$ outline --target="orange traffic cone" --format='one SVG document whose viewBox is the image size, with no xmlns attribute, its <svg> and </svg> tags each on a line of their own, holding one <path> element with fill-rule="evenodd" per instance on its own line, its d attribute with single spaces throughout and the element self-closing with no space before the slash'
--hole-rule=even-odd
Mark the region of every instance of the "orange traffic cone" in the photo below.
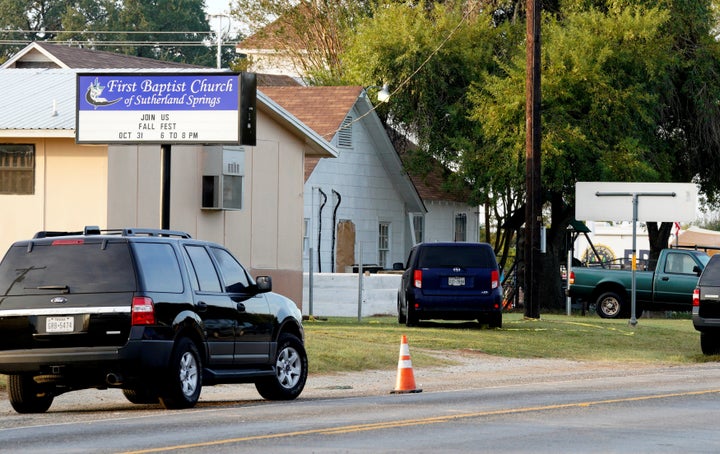
<svg viewBox="0 0 720 454">
<path fill-rule="evenodd" d="M 390 393 L 417 393 L 422 392 L 422 389 L 417 389 L 416 387 L 408 345 L 407 339 L 406 335 L 402 335 L 401 340 L 400 350 L 398 364 L 398 371 L 395 389 Z"/>
</svg>

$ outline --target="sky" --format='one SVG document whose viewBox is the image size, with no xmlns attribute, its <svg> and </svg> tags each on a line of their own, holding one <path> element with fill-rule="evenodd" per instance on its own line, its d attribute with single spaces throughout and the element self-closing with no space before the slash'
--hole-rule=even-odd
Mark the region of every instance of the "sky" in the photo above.
<svg viewBox="0 0 720 454">
<path fill-rule="evenodd" d="M 205 9 L 207 14 L 212 15 L 228 14 L 230 10 L 230 0 L 205 0 L 206 9 Z M 228 18 L 221 18 L 217 17 L 215 18 L 210 18 L 209 21 L 211 29 L 217 30 L 220 25 L 223 30 L 227 30 L 228 24 Z M 234 31 L 242 27 L 236 22 L 231 23 Z"/>
<path fill-rule="evenodd" d="M 206 10 L 207 14 L 217 14 L 228 13 L 230 8 L 229 6 L 230 0 L 205 0 Z"/>
</svg>

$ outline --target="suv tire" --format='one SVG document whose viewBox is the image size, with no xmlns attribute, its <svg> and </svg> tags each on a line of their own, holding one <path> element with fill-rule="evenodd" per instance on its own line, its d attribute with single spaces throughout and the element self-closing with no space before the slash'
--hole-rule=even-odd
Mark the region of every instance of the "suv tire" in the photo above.
<svg viewBox="0 0 720 454">
<path fill-rule="evenodd" d="M 126 389 L 122 390 L 123 394 L 128 401 L 134 404 L 155 404 L 159 402 L 158 396 L 147 388 L 143 387 L 136 387 L 138 388 Z"/>
<path fill-rule="evenodd" d="M 308 362 L 307 355 L 302 343 L 295 335 L 287 334 L 280 334 L 275 361 L 275 374 L 271 377 L 263 378 L 255 383 L 256 389 L 262 397 L 268 400 L 291 400 L 296 398 L 302 391 L 306 382 L 308 370 Z"/>
<path fill-rule="evenodd" d="M 701 350 L 704 355 L 716 355 L 720 354 L 720 332 L 714 331 L 702 331 L 700 334 L 700 340 Z"/>
<path fill-rule="evenodd" d="M 19 375 L 8 375 L 8 394 L 10 402 L 14 410 L 19 413 L 43 413 L 47 411 L 52 404 L 54 396 L 50 393 L 46 391 L 39 385 L 35 381 L 32 375 L 23 374 Z"/>
<path fill-rule="evenodd" d="M 196 346 L 189 338 L 180 338 L 172 354 L 167 372 L 167 387 L 159 399 L 164 408 L 169 409 L 175 409 L 190 408 L 194 406 L 199 399 L 202 386 L 202 362 Z"/>
</svg>

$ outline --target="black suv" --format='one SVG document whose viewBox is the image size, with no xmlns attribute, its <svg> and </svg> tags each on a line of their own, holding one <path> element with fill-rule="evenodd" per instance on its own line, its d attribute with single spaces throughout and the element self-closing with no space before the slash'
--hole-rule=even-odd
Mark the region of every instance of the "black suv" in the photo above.
<svg viewBox="0 0 720 454">
<path fill-rule="evenodd" d="M 486 243 L 420 243 L 411 249 L 402 278 L 397 300 L 398 322 L 411 326 L 424 319 L 472 320 L 477 319 L 479 323 L 499 328 L 502 326 L 502 297 L 498 265 L 492 247 Z"/>
<path fill-rule="evenodd" d="M 693 324 L 696 330 L 700 331 L 700 342 L 702 352 L 706 355 L 713 355 L 720 354 L 720 253 L 712 256 L 703 271 L 699 279 L 693 294 L 692 316 Z"/>
<path fill-rule="evenodd" d="M 13 243 L 0 264 L 0 373 L 8 374 L 8 395 L 13 408 L 20 413 L 45 412 L 60 393 L 87 388 L 120 388 L 131 403 L 160 403 L 166 408 L 189 408 L 197 403 L 203 385 L 226 383 L 253 383 L 265 399 L 282 400 L 295 399 L 304 388 L 308 367 L 301 313 L 293 301 L 271 292 L 271 278 L 263 275 L 254 280 L 230 252 L 218 244 L 191 239 L 187 233 L 166 230 L 130 229 L 101 232 L 97 227 L 86 227 L 84 232 L 39 232 L 33 239 Z"/>
</svg>

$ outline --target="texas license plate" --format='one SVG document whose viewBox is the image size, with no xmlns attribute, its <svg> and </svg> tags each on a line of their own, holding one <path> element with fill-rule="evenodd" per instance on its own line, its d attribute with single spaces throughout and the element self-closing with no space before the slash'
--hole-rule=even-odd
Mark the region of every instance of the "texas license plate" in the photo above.
<svg viewBox="0 0 720 454">
<path fill-rule="evenodd" d="M 464 286 L 465 284 L 465 277 L 449 277 L 448 280 L 448 285 L 451 286 Z"/>
<path fill-rule="evenodd" d="M 74 332 L 74 317 L 70 316 L 65 316 L 63 317 L 47 317 L 46 322 L 46 332 L 50 333 L 67 332 Z"/>
</svg>

